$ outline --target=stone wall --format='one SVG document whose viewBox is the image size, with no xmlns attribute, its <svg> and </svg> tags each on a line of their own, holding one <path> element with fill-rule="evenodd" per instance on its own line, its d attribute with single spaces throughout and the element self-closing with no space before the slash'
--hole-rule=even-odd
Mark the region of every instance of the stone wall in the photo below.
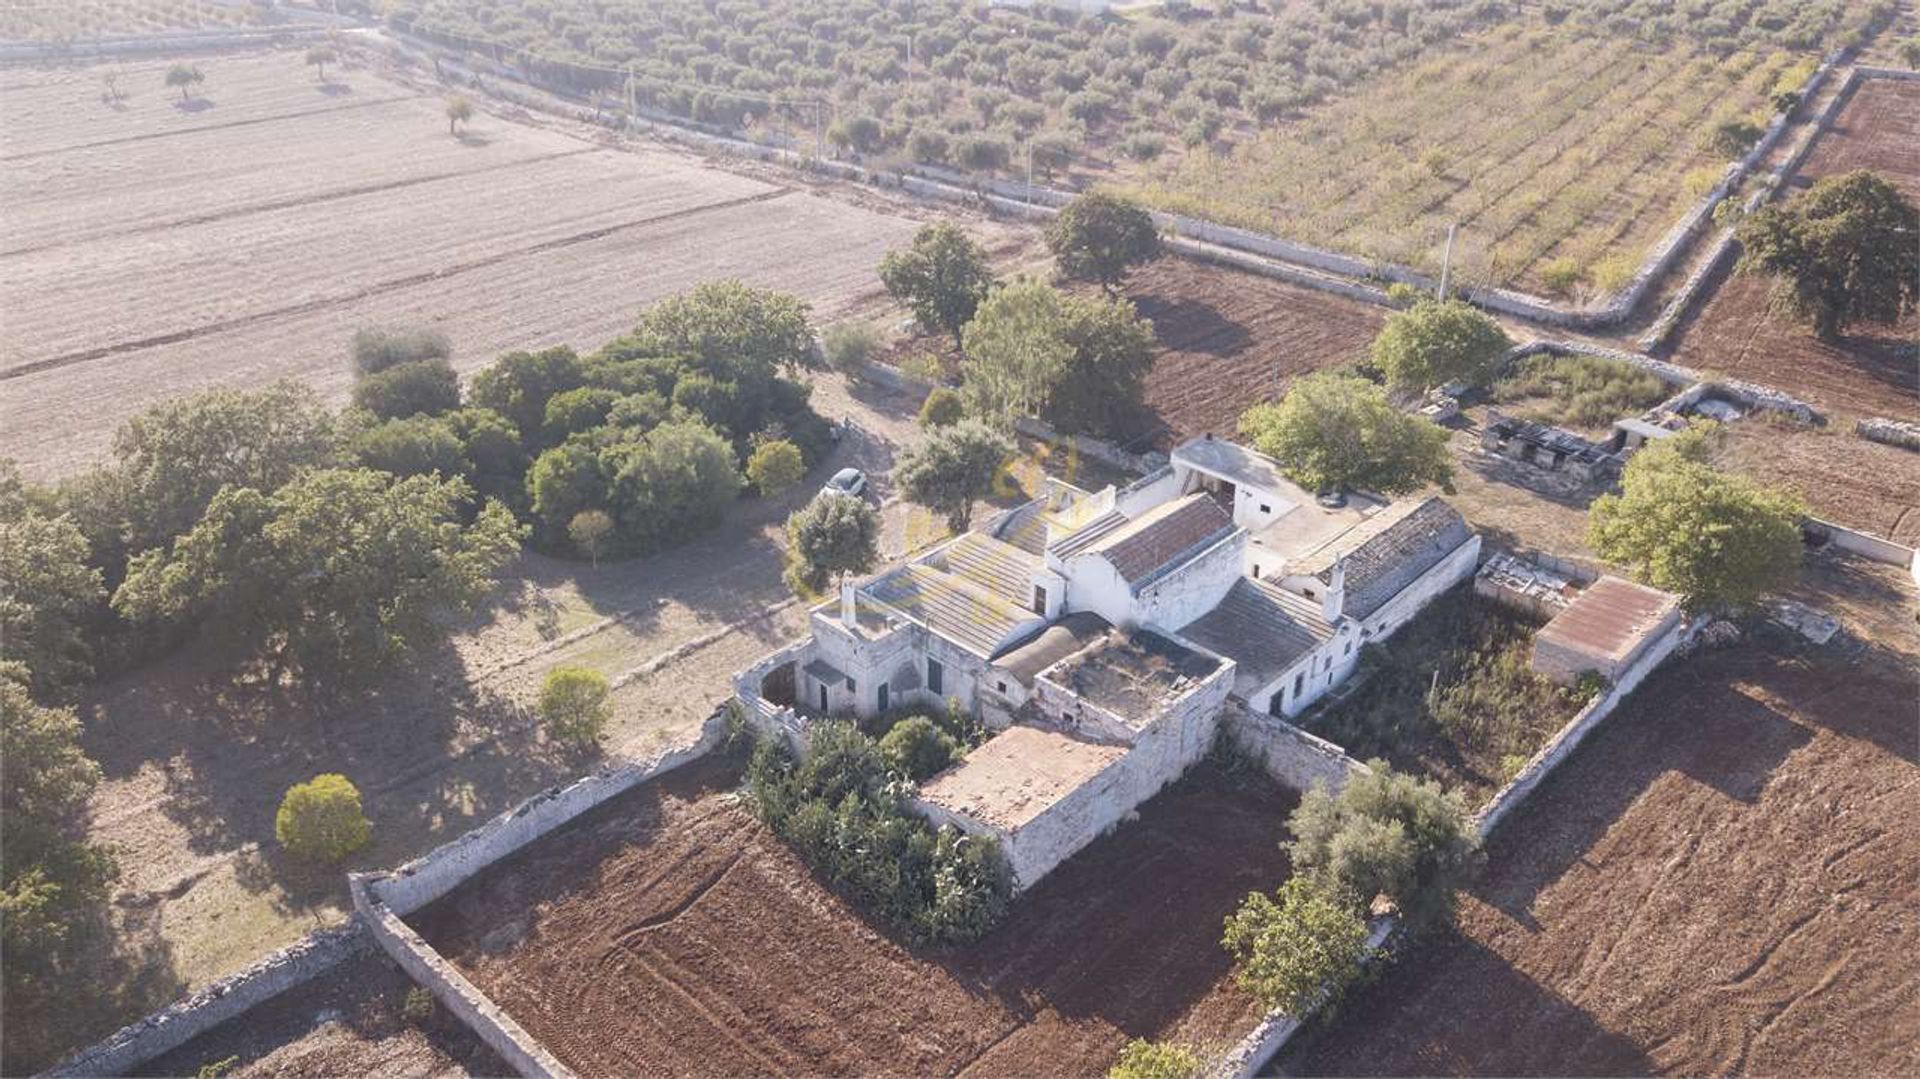
<svg viewBox="0 0 1920 1079">
<path fill-rule="evenodd" d="M 401 919 L 391 908 L 371 896 L 371 887 L 379 882 L 378 875 L 352 874 L 350 888 L 357 916 L 375 941 L 415 982 L 426 988 L 454 1016 L 502 1058 L 519 1075 L 536 1079 L 563 1079 L 574 1074 Z"/>
<path fill-rule="evenodd" d="M 1252 711 L 1237 703 L 1229 703 L 1221 719 L 1226 733 L 1242 751 L 1259 762 L 1274 780 L 1296 791 L 1305 792 L 1319 787 L 1336 794 L 1353 775 L 1368 770 L 1366 765 L 1348 755 L 1342 747 L 1311 734 L 1275 716 Z"/>
<path fill-rule="evenodd" d="M 1920 450 L 1920 425 L 1912 422 L 1875 417 L 1856 421 L 1855 430 L 1858 436 L 1867 440 L 1912 450 Z"/>
<path fill-rule="evenodd" d="M 707 754 L 721 743 L 728 727 L 724 707 L 707 718 L 695 743 L 667 751 L 647 761 L 607 764 L 588 776 L 540 792 L 482 825 L 420 857 L 366 882 L 374 900 L 400 914 L 407 914 L 444 895 L 476 873 L 590 809 L 649 780 Z"/>
<path fill-rule="evenodd" d="M 330 970 L 347 959 L 371 951 L 374 941 L 358 921 L 314 931 L 292 945 L 275 952 L 241 972 L 211 984 L 184 999 L 128 1025 L 102 1041 L 71 1056 L 44 1073 L 51 1076 L 96 1076 L 130 1074 L 151 1060 L 266 1001 Z"/>
<path fill-rule="evenodd" d="M 1826 539 L 1827 543 L 1838 549 L 1859 555 L 1872 561 L 1904 566 L 1913 563 L 1916 549 L 1883 538 L 1810 516 L 1802 522 L 1803 532 Z"/>
<path fill-rule="evenodd" d="M 1203 1073 L 1207 1079 L 1250 1079 L 1259 1074 L 1302 1026 L 1302 1019 L 1277 1011 L 1269 1014 L 1219 1061 Z M 1381 948 L 1398 928 L 1398 918 L 1384 917 L 1370 921 L 1366 945 L 1370 953 L 1363 962 L 1370 964 L 1375 961 Z"/>
</svg>

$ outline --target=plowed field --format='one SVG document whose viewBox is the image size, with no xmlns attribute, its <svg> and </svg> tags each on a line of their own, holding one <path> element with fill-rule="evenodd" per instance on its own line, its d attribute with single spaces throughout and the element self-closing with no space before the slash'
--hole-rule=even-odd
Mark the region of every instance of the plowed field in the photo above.
<svg viewBox="0 0 1920 1079">
<path fill-rule="evenodd" d="M 1920 317 L 1910 317 L 1895 327 L 1857 325 L 1835 342 L 1821 342 L 1807 329 L 1768 313 L 1768 279 L 1759 276 L 1727 275 L 1708 302 L 1683 324 L 1674 355 L 1677 362 L 1766 384 L 1804 398 L 1823 410 L 1854 416 L 1920 417 Z M 1869 168 L 1896 183 L 1914 200 L 1920 196 L 1920 83 L 1877 79 L 1862 83 L 1828 132 L 1824 133 L 1798 174 L 1804 181 Z"/>
<path fill-rule="evenodd" d="M 1085 850 L 1020 899 L 1007 922 L 978 945 L 945 953 L 908 949 L 882 935 L 814 880 L 792 854 L 722 790 L 733 776 L 712 764 L 697 764 L 612 802 L 482 875 L 416 918 L 429 940 L 571 1067 L 585 1075 L 904 1074 L 1099 1075 L 1129 1036 L 1171 1036 L 1223 1044 L 1250 1030 L 1260 1009 L 1232 984 L 1218 937 L 1222 919 L 1250 889 L 1275 887 L 1288 870 L 1277 841 L 1295 796 L 1261 781 L 1241 784 L 1205 766 L 1143 807 L 1140 818 Z"/>
<path fill-rule="evenodd" d="M 98 69 L 22 70 L 9 75 L 0 117 L 0 301 L 9 329 L 0 345 L 0 451 L 40 478 L 72 471 L 101 456 L 117 423 L 158 399 L 206 388 L 301 376 L 335 400 L 346 397 L 345 340 L 356 326 L 383 321 L 428 321 L 452 337 L 458 367 L 469 371 L 507 350 L 563 343 L 589 348 L 627 329 L 647 302 L 726 275 L 802 294 L 823 322 L 878 296 L 877 261 L 918 227 L 913 219 L 718 170 L 666 150 L 621 149 L 481 113 L 459 138 L 450 134 L 438 97 L 360 69 L 333 69 L 323 85 L 295 52 L 198 58 L 207 80 L 191 104 L 159 85 L 164 64 L 130 64 L 119 79 L 129 98 L 117 107 L 102 100 Z"/>
<path fill-rule="evenodd" d="M 1920 932 L 1914 889 L 1920 874 L 1920 730 L 1915 727 L 1916 676 L 1910 661 L 1787 654 L 1743 643 L 1669 666 L 1649 682 L 1493 837 L 1487 876 L 1462 903 L 1457 930 L 1420 943 L 1382 982 L 1350 1002 L 1332 1028 L 1287 1056 L 1287 1074 L 1687 1075 L 1891 1075 L 1920 1073 L 1920 982 L 1913 977 Z"/>
<path fill-rule="evenodd" d="M 1125 283 L 1125 293 L 1154 324 L 1159 350 L 1145 390 L 1151 425 L 1127 443 L 1138 450 L 1153 442 L 1164 447 L 1207 432 L 1228 436 L 1237 430 L 1239 415 L 1253 404 L 1280 397 L 1295 377 L 1364 357 L 1386 314 L 1372 305 L 1241 271 L 1184 258 L 1166 257 L 1134 271 Z"/>
<path fill-rule="evenodd" d="M 1732 424 L 1717 463 L 1800 495 L 1816 516 L 1911 546 L 1920 543 L 1920 453 L 1863 439 L 1843 430 L 1802 428 L 1794 425 L 1747 422 Z"/>
</svg>

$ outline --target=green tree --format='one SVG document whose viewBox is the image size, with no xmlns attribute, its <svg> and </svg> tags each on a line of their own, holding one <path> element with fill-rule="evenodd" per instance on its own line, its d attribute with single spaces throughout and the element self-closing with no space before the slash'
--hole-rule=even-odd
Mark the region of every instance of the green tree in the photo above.
<svg viewBox="0 0 1920 1079">
<path fill-rule="evenodd" d="M 712 429 L 694 420 L 675 420 L 660 425 L 637 440 L 610 446 L 604 455 L 611 480 L 610 507 L 620 525 L 620 533 L 644 552 L 662 548 L 718 524 L 726 508 L 738 494 L 742 483 L 732 447 Z"/>
<path fill-rule="evenodd" d="M 406 325 L 377 325 L 358 328 L 350 338 L 349 351 L 354 371 L 361 376 L 370 375 L 405 364 L 434 360 L 448 361 L 451 357 L 451 344 L 443 333 L 424 326 Z"/>
<path fill-rule="evenodd" d="M 527 497 L 525 479 L 529 459 L 519 433 L 503 416 L 489 409 L 469 407 L 439 417 L 461 441 L 467 465 L 466 472 L 479 497 L 496 499 L 517 510 L 525 507 Z"/>
<path fill-rule="evenodd" d="M 877 742 L 880 753 L 892 769 L 918 783 L 950 766 L 962 754 L 958 743 L 926 717 L 914 715 L 897 723 Z"/>
<path fill-rule="evenodd" d="M 950 528 L 957 533 L 967 529 L 974 502 L 990 494 L 996 477 L 1014 451 L 1010 439 L 977 420 L 966 420 L 952 426 L 936 429 L 904 453 L 894 475 L 903 495 L 912 502 L 944 515 Z"/>
<path fill-rule="evenodd" d="M 1 965 L 9 1017 L 52 1006 L 84 978 L 77 959 L 78 945 L 103 927 L 108 888 L 118 872 L 110 851 L 85 839 L 89 799 L 100 778 L 100 769 L 80 748 L 81 725 L 72 710 L 41 707 L 27 693 L 28 672 L 16 664 L 0 664 L 0 948 L 7 960 Z M 27 1071 L 13 1062 L 40 1040 L 11 1029 L 7 1037 L 8 1072 Z"/>
<path fill-rule="evenodd" d="M 316 67 L 318 77 L 321 82 L 326 82 L 326 65 L 335 62 L 338 57 L 336 50 L 329 46 L 322 45 L 309 48 L 305 55 L 306 65 Z"/>
<path fill-rule="evenodd" d="M 1408 493 L 1434 483 L 1451 492 L 1451 467 L 1445 430 L 1423 418 L 1402 413 L 1391 405 L 1381 388 L 1365 379 L 1320 371 L 1297 379 L 1280 402 L 1256 405 L 1241 416 L 1240 429 L 1260 452 L 1275 459 L 1289 478 L 1308 490 L 1334 492 L 1363 489 L 1389 494 Z"/>
<path fill-rule="evenodd" d="M 879 515 L 865 500 L 840 496 L 818 496 L 788 517 L 785 527 L 788 541 L 786 577 L 789 587 L 802 596 L 819 594 L 836 578 L 867 572 L 878 559 Z"/>
<path fill-rule="evenodd" d="M 1143 405 L 1146 376 L 1152 369 L 1154 340 L 1152 323 L 1140 318 L 1131 300 L 1064 296 L 1062 336 L 1069 348 L 1068 360 L 1047 395 L 1042 417 L 1061 432 L 1111 437 L 1125 430 Z"/>
<path fill-rule="evenodd" d="M 1376 895 L 1386 894 L 1415 925 L 1444 919 L 1452 911 L 1453 895 L 1478 864 L 1479 836 L 1463 799 L 1455 792 L 1447 792 L 1436 782 L 1394 772 L 1382 760 L 1369 761 L 1370 771 L 1353 776 L 1336 796 L 1319 787 L 1305 795 L 1287 822 L 1294 839 L 1286 845 L 1298 876 L 1313 878 L 1330 895 L 1357 913 L 1365 911 Z"/>
<path fill-rule="evenodd" d="M 582 511 L 609 507 L 612 478 L 602 452 L 587 440 L 576 439 L 542 453 L 527 471 L 525 482 L 533 515 L 552 536 Z"/>
<path fill-rule="evenodd" d="M 169 67 L 164 77 L 165 85 L 172 88 L 177 88 L 182 92 L 182 104 L 190 102 L 192 89 L 205 81 L 205 74 L 198 66 L 184 63 L 175 63 Z"/>
<path fill-rule="evenodd" d="M 89 548 L 84 536 L 68 515 L 46 516 L 31 502 L 11 462 L 0 459 L 0 663 L 20 663 L 30 673 L 32 690 L 44 696 L 58 696 L 92 675 L 92 650 L 88 628 L 104 608 L 105 591 L 99 570 L 88 564 Z"/>
<path fill-rule="evenodd" d="M 1410 308 L 1390 315 L 1371 347 L 1371 359 L 1394 386 L 1422 390 L 1453 381 L 1480 386 L 1496 374 L 1499 362 L 1513 344 L 1497 323 L 1470 305 L 1458 300 L 1423 300 Z"/>
<path fill-rule="evenodd" d="M 536 352 L 512 352 L 478 372 L 473 379 L 469 396 L 473 405 L 492 410 L 513 423 L 525 441 L 537 440 L 542 436 L 548 403 L 554 396 L 586 386 L 586 373 L 578 357 L 571 348 L 559 346 Z"/>
<path fill-rule="evenodd" d="M 474 114 L 474 107 L 469 99 L 460 95 L 452 95 L 445 101 L 445 114 L 449 122 L 449 133 L 458 137 L 460 125 L 469 122 Z"/>
<path fill-rule="evenodd" d="M 592 563 L 597 569 L 597 561 L 607 539 L 615 528 L 615 522 L 609 514 L 602 510 L 590 509 L 575 514 L 568 523 L 568 536 L 576 548 L 589 554 Z"/>
<path fill-rule="evenodd" d="M 908 306 L 919 325 L 929 333 L 947 333 L 961 344 L 962 331 L 995 284 L 984 250 L 953 221 L 941 221 L 921 227 L 908 248 L 889 252 L 880 263 L 879 275 L 890 296 Z"/>
<path fill-rule="evenodd" d="M 596 745 L 612 715 L 610 683 L 606 677 L 597 671 L 581 667 L 568 666 L 552 669 L 544 680 L 538 708 L 543 723 L 549 734 L 557 740 L 574 748 L 581 749 Z"/>
<path fill-rule="evenodd" d="M 684 356 L 696 360 L 699 370 L 715 378 L 749 385 L 766 382 L 780 369 L 792 374 L 817 366 L 807 304 L 791 294 L 751 287 L 737 278 L 707 282 L 687 293 L 663 299 L 644 312 L 631 338 L 647 355 Z"/>
<path fill-rule="evenodd" d="M 1763 130 L 1757 125 L 1745 120 L 1734 119 L 1720 123 L 1705 134 L 1701 141 L 1703 148 L 1721 158 L 1735 160 L 1742 158 L 1763 134 Z"/>
<path fill-rule="evenodd" d="M 945 387 L 936 387 L 928 394 L 918 413 L 918 423 L 924 428 L 937 428 L 949 426 L 960 421 L 965 415 L 965 409 L 960 393 Z"/>
<path fill-rule="evenodd" d="M 462 516 L 472 491 L 464 480 L 419 476 L 400 478 L 369 470 L 320 470 L 304 474 L 274 492 L 230 486 L 213 499 L 201 521 L 172 545 L 139 555 L 113 599 L 114 610 L 135 624 L 206 624 L 242 651 L 269 659 L 277 672 L 290 665 L 311 678 L 345 680 L 365 675 L 447 634 L 446 614 L 470 611 L 492 587 L 497 572 L 517 553 L 523 530 L 503 505 L 489 501 L 467 525 Z"/>
<path fill-rule="evenodd" d="M 573 435 L 587 432 L 606 424 L 613 408 L 623 396 L 612 390 L 596 387 L 581 387 L 556 394 L 548 400 L 544 413 L 542 429 L 546 442 L 553 445 L 563 442 Z"/>
<path fill-rule="evenodd" d="M 1358 979 L 1367 950 L 1367 924 L 1351 907 L 1319 889 L 1305 877 L 1290 877 L 1272 899 L 1261 893 L 1250 893 L 1239 909 L 1227 919 L 1223 943 L 1239 963 L 1237 981 L 1265 1007 L 1302 1018 L 1319 1006 L 1335 1004 Z"/>
<path fill-rule="evenodd" d="M 1205 1062 L 1198 1052 L 1190 1046 L 1171 1042 L 1157 1042 L 1134 1038 L 1123 1047 L 1107 1073 L 1108 1079 L 1190 1079 L 1201 1074 Z"/>
<path fill-rule="evenodd" d="M 1797 575 L 1803 549 L 1799 529 L 1806 508 L 1790 494 L 1761 487 L 1745 477 L 1719 472 L 1708 461 L 1712 428 L 1701 426 L 1644 448 L 1627 462 L 1620 493 L 1601 496 L 1590 508 L 1588 540 L 1601 557 L 1625 567 L 1651 585 L 1677 593 L 1689 613 L 1750 609 L 1769 593 L 1789 586 Z"/>
<path fill-rule="evenodd" d="M 350 444 L 350 451 L 360 466 L 400 476 L 438 474 L 447 478 L 467 474 L 470 466 L 461 440 L 448 423 L 438 417 L 416 415 L 374 425 L 356 434 Z"/>
<path fill-rule="evenodd" d="M 1831 340 L 1857 321 L 1893 326 L 1920 303 L 1920 267 L 1916 266 L 1915 249 L 1920 243 L 1920 212 L 1889 180 L 1862 169 L 1842 176 L 1822 178 L 1808 191 L 1784 204 L 1764 207 L 1743 219 L 1737 230 L 1744 251 L 1738 266 L 1742 273 L 1764 273 L 1774 278 L 1769 300 L 1777 313 L 1811 323 L 1818 336 Z"/>
<path fill-rule="evenodd" d="M 275 818 L 276 837 L 285 849 L 296 857 L 322 865 L 334 865 L 371 842 L 372 825 L 363 812 L 360 791 L 344 776 L 336 773 L 324 773 L 288 788 L 277 810 Z"/>
<path fill-rule="evenodd" d="M 436 415 L 457 409 L 461 405 L 458 376 L 446 359 L 427 359 L 391 365 L 359 377 L 355 384 L 352 397 L 354 405 L 384 419 L 394 419 L 420 415 Z"/>
<path fill-rule="evenodd" d="M 1037 415 L 1073 356 L 1065 334 L 1064 298 L 1055 288 L 1036 280 L 1022 278 L 996 290 L 981 304 L 978 313 L 963 331 L 962 396 L 969 414 L 1008 420 Z"/>
<path fill-rule="evenodd" d="M 1100 192 L 1094 192 L 1079 196 L 1063 208 L 1046 230 L 1046 241 L 1062 274 L 1069 278 L 1099 283 L 1110 295 L 1131 266 L 1157 258 L 1161 252 L 1160 237 L 1148 212 L 1121 198 Z"/>
<path fill-rule="evenodd" d="M 792 442 L 782 439 L 764 441 L 754 450 L 746 465 L 746 477 L 763 496 L 770 497 L 792 488 L 804 476 L 805 466 L 801 452 Z"/>
</svg>

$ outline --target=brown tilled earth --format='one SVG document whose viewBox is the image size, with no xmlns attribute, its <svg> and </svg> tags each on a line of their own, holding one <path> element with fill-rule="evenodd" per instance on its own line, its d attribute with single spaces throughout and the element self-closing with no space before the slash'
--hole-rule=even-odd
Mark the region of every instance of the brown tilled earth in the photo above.
<svg viewBox="0 0 1920 1079">
<path fill-rule="evenodd" d="M 1151 426 L 1134 441 L 1171 445 L 1207 432 L 1230 437 L 1237 431 L 1240 414 L 1254 404 L 1279 398 L 1295 377 L 1363 358 L 1387 312 L 1371 305 L 1246 272 L 1179 257 L 1164 257 L 1131 273 L 1123 291 L 1154 324 L 1159 348 L 1145 391 Z"/>
<path fill-rule="evenodd" d="M 1754 639 L 1668 667 L 1645 685 L 1492 839 L 1486 876 L 1461 903 L 1457 928 L 1409 945 L 1409 954 L 1384 980 L 1348 1003 L 1332 1026 L 1288 1051 L 1282 1071 L 1299 1075 L 1622 1074 L 1888 1075 L 1920 1073 L 1919 909 L 1914 902 L 1920 871 L 1920 679 L 1915 676 L 1911 595 L 1896 603 L 1905 625 L 1851 654 Z"/>
<path fill-rule="evenodd" d="M 1841 415 L 1920 419 L 1920 317 L 1909 317 L 1896 327 L 1857 326 L 1836 342 L 1821 342 L 1802 326 L 1772 316 L 1767 309 L 1768 280 L 1760 276 L 1729 275 L 1680 329 L 1674 361 L 1765 384 L 1804 398 L 1822 410 Z M 1920 194 L 1920 83 L 1872 79 L 1859 87 L 1831 130 L 1823 135 L 1799 173 L 1803 181 L 1863 169 L 1873 169 L 1900 186 L 1913 199 Z"/>
<path fill-rule="evenodd" d="M 1812 429 L 1789 423 L 1772 423 L 1756 420 L 1728 425 L 1724 444 L 1716 458 L 1721 467 L 1746 473 L 1763 483 L 1793 491 L 1805 501 L 1815 516 L 1909 545 L 1920 543 L 1920 452 L 1869 441 L 1837 428 Z"/>
<path fill-rule="evenodd" d="M 140 1075 L 196 1075 L 205 1067 L 232 1060 L 223 1074 L 234 1078 L 263 1077 L 407 1076 L 422 1079 L 508 1075 L 511 1069 L 438 1004 L 424 1021 L 406 1020 L 402 1007 L 413 982 L 383 955 L 370 955 L 347 962 L 307 984 L 288 991 L 143 1066 Z"/>
<path fill-rule="evenodd" d="M 948 953 L 906 947 L 880 932 L 825 888 L 727 792 L 737 773 L 702 761 L 624 796 L 489 871 L 414 918 L 430 941 L 564 1061 L 583 1075 L 901 1074 L 1098 1075 L 1129 1037 L 1168 1037 L 1224 1045 L 1252 1028 L 1260 1008 L 1231 983 L 1227 955 L 1218 942 L 1222 920 L 1250 890 L 1275 888 L 1288 872 L 1279 841 L 1296 796 L 1261 779 L 1235 779 L 1205 765 L 1143 807 L 1138 819 L 1092 845 L 1018 900 L 1008 921 L 980 944 Z"/>
</svg>

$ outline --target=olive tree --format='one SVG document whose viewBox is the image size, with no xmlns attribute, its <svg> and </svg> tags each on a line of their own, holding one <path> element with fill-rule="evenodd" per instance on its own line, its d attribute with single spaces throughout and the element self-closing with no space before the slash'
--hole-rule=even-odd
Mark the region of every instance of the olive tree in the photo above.
<svg viewBox="0 0 1920 1079">
<path fill-rule="evenodd" d="M 788 585 L 799 596 L 817 595 L 836 579 L 869 571 L 878 559 L 879 519 L 872 506 L 862 499 L 835 495 L 821 495 L 790 515 L 784 527 L 788 542 L 785 574 Z"/>
<path fill-rule="evenodd" d="M 1453 381 L 1481 385 L 1495 374 L 1500 360 L 1514 346 L 1506 334 L 1490 317 L 1460 300 L 1425 300 L 1390 316 L 1372 344 L 1371 359 L 1394 386 L 1422 390 Z"/>
<path fill-rule="evenodd" d="M 1235 913 L 1227 919 L 1222 943 L 1237 960 L 1237 981 L 1266 1008 L 1302 1018 L 1317 1007 L 1337 1001 L 1358 979 L 1367 950 L 1367 927 L 1361 915 L 1306 878 L 1295 875 L 1271 897 L 1259 892 L 1250 894 Z"/>
<path fill-rule="evenodd" d="M 962 331 L 995 284 L 984 250 L 957 225 L 947 220 L 921 227 L 908 248 L 887 253 L 880 264 L 879 275 L 889 294 L 909 307 L 918 323 L 928 332 L 950 334 L 959 345 Z"/>
<path fill-rule="evenodd" d="M 1417 924 L 1440 920 L 1451 912 L 1454 893 L 1479 864 L 1479 837 L 1466 804 L 1457 792 L 1446 792 L 1437 782 L 1395 772 L 1383 761 L 1369 761 L 1369 771 L 1354 775 L 1336 796 L 1319 787 L 1305 795 L 1287 822 L 1294 838 L 1286 845 L 1296 871 L 1356 913 L 1365 911 L 1378 894 L 1390 898 L 1407 918 Z"/>
<path fill-rule="evenodd" d="M 1920 304 L 1920 273 L 1914 253 L 1920 248 L 1920 212 L 1892 183 L 1872 172 L 1862 170 L 1818 181 L 1809 191 L 1784 204 L 1767 206 L 1744 218 L 1737 229 L 1743 249 L 1739 271 L 1772 276 L 1771 304 L 1775 312 L 1810 323 L 1821 338 L 1834 338 L 1856 321 L 1892 326 Z"/>
<path fill-rule="evenodd" d="M 1148 212 L 1123 198 L 1097 191 L 1079 196 L 1063 208 L 1046 230 L 1046 241 L 1062 274 L 1068 278 L 1096 282 L 1110 294 L 1131 266 L 1157 258 L 1161 252 L 1160 236 Z"/>
<path fill-rule="evenodd" d="M 967 529 L 974 503 L 991 493 L 995 480 L 1014 451 L 1011 440 L 978 420 L 967 420 L 929 432 L 921 442 L 907 450 L 893 475 L 906 499 L 944 516 L 950 529 L 958 533 Z"/>
<path fill-rule="evenodd" d="M 320 864 L 333 865 L 371 841 L 372 824 L 364 815 L 360 793 L 344 775 L 326 772 L 286 790 L 275 817 L 275 837 L 294 856 Z"/>
<path fill-rule="evenodd" d="M 164 77 L 165 86 L 181 90 L 183 104 L 190 102 L 192 89 L 205 81 L 205 74 L 198 66 L 184 63 L 177 63 L 170 66 Z"/>
<path fill-rule="evenodd" d="M 1431 483 L 1451 491 L 1452 469 L 1445 430 L 1425 418 L 1406 414 L 1393 407 L 1380 387 L 1364 379 L 1321 371 L 1296 380 L 1280 402 L 1256 405 L 1241 416 L 1240 429 L 1260 452 L 1276 460 L 1287 477 L 1309 490 L 1337 492 L 1362 489 L 1389 494 L 1411 493 Z"/>
<path fill-rule="evenodd" d="M 610 682 L 601 672 L 577 666 L 564 666 L 553 669 L 545 678 L 538 704 L 538 711 L 547 732 L 557 740 L 576 749 L 591 747 L 597 743 L 612 715 Z"/>
</svg>

